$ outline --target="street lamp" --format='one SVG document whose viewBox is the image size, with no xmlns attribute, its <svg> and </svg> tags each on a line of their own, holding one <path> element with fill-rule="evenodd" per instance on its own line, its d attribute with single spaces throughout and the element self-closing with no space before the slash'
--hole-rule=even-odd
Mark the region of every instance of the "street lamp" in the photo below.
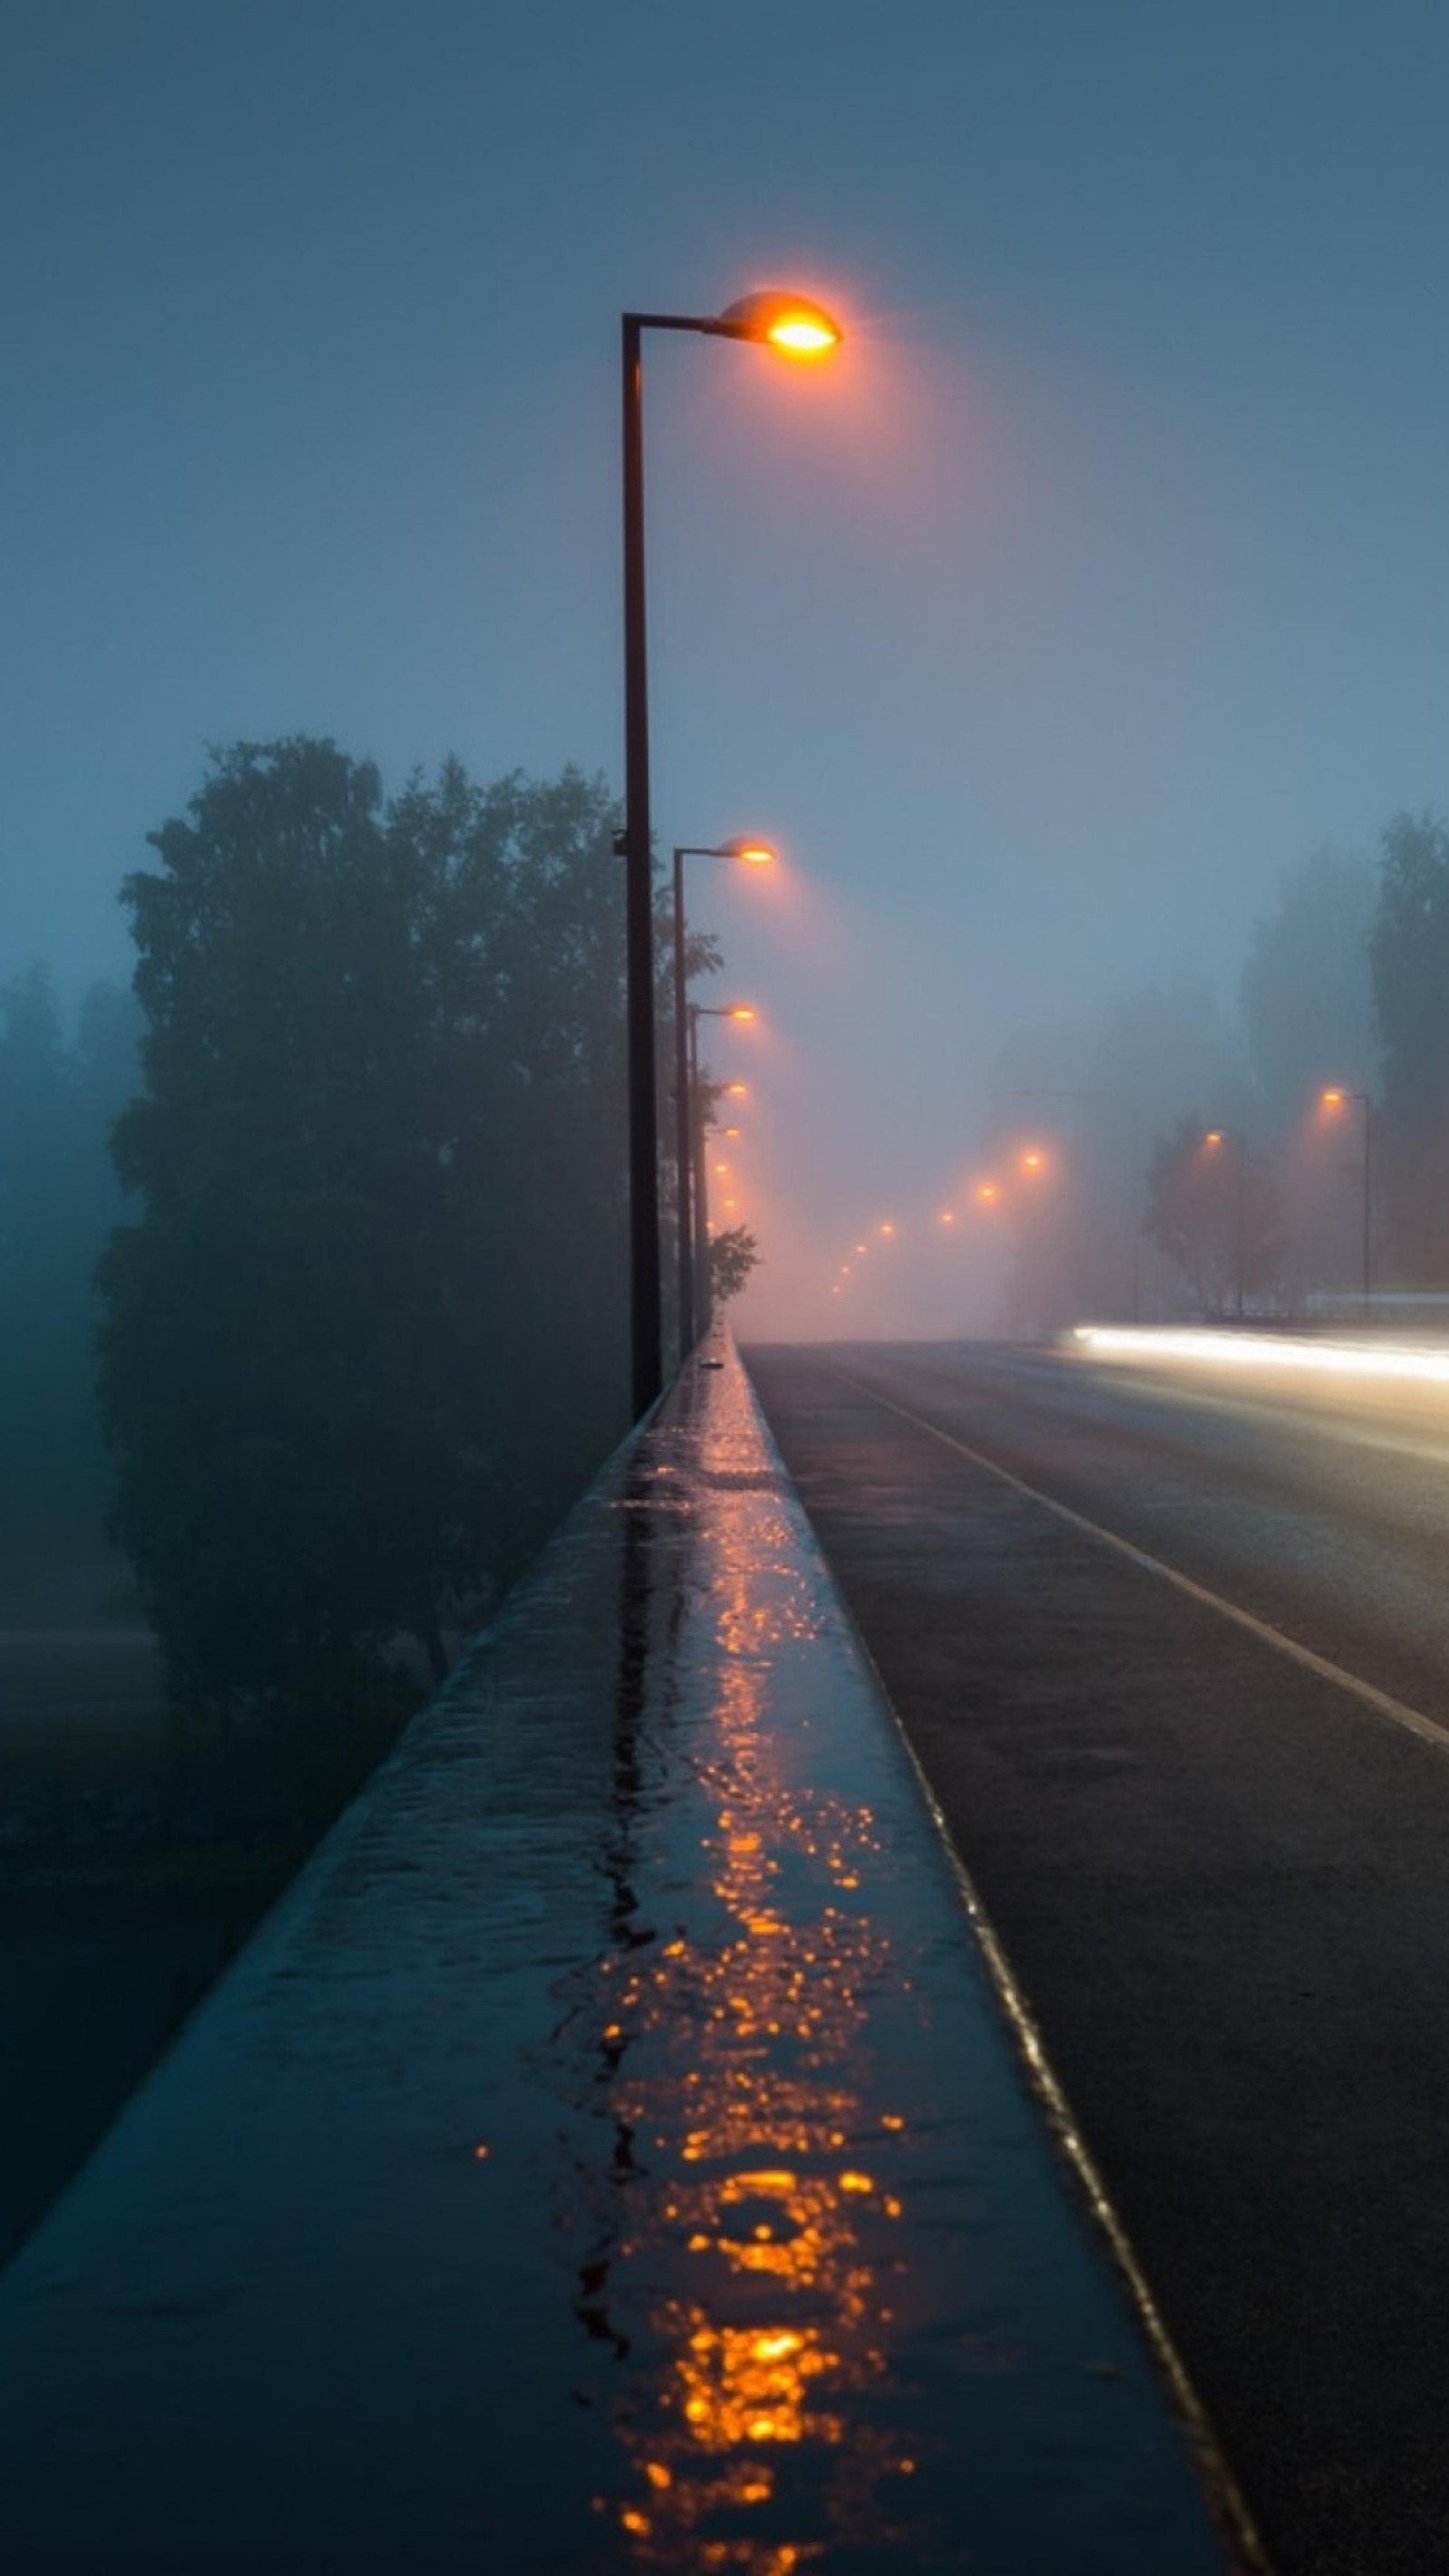
<svg viewBox="0 0 1449 2576">
<path fill-rule="evenodd" d="M 693 1275 L 695 1296 L 694 1339 L 707 1331 L 712 1311 L 710 1280 L 707 1163 L 704 1096 L 699 1064 L 698 1023 L 705 1016 L 740 1022 L 754 1022 L 758 1015 L 752 1005 L 711 1006 L 689 1002 L 686 1007 L 688 1038 L 687 1078 L 693 1107 L 694 1241 Z"/>
<path fill-rule="evenodd" d="M 652 879 L 644 516 L 642 337 L 647 328 L 769 344 L 797 358 L 821 357 L 841 341 L 840 327 L 823 309 L 804 298 L 778 290 L 756 290 L 713 317 L 627 312 L 622 317 L 623 596 L 625 705 L 625 821 L 620 850 L 626 861 L 626 996 L 628 1068 L 632 1382 L 635 1417 L 648 1410 L 662 1387 L 661 1308 L 653 961 Z"/>
<path fill-rule="evenodd" d="M 1246 1234 L 1246 1137 L 1242 1131 L 1233 1132 L 1214 1128 L 1206 1132 L 1203 1142 L 1208 1152 L 1215 1153 L 1230 1145 L 1233 1151 L 1235 1166 L 1235 1311 L 1237 1320 L 1243 1321 L 1245 1308 Z"/>
<path fill-rule="evenodd" d="M 1350 1102 L 1357 1104 L 1363 1112 L 1362 1193 L 1362 1301 L 1366 1311 L 1371 1301 L 1372 1289 L 1372 1099 L 1368 1093 L 1333 1087 L 1321 1091 L 1320 1102 L 1324 1108 L 1336 1111 Z"/>
<path fill-rule="evenodd" d="M 674 1002 L 676 1118 L 676 1185 L 678 1240 L 677 1277 L 680 1363 L 695 1342 L 695 1303 L 693 1238 L 691 1228 L 690 1125 L 688 1036 L 686 1024 L 687 980 L 683 861 L 690 856 L 732 859 L 754 866 L 773 864 L 777 853 L 761 839 L 735 838 L 717 845 L 675 845 L 673 857 Z"/>
</svg>

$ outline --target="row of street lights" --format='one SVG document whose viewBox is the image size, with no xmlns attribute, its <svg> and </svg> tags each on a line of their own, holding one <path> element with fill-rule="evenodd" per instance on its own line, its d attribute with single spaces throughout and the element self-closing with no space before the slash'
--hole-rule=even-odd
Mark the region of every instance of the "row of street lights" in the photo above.
<svg viewBox="0 0 1449 2576">
<path fill-rule="evenodd" d="M 1246 1307 L 1248 1138 L 1244 1131 L 1215 1126 L 1203 1132 L 1202 1149 L 1209 1157 L 1230 1152 L 1235 1176 L 1234 1245 L 1234 1305 L 1236 1317 L 1242 1321 Z M 1363 1304 L 1367 1307 L 1372 1297 L 1372 1226 L 1373 1106 L 1371 1094 L 1334 1085 L 1318 1092 L 1318 1106 L 1333 1113 L 1353 1104 L 1361 1110 L 1363 1126 L 1361 1217 L 1361 1271 Z M 1050 1158 L 1041 1146 L 1029 1146 L 1016 1153 L 1016 1171 L 1027 1182 L 1040 1182 L 1051 1170 Z M 989 1175 L 974 1183 L 972 1195 L 982 1209 L 996 1209 L 1004 1204 L 1003 1183 Z M 830 1294 L 840 1296 L 843 1284 L 852 1274 L 853 1262 L 841 1262 Z M 960 1212 L 952 1206 L 939 1209 L 937 1221 L 942 1229 L 954 1229 Z M 883 1223 L 875 1230 L 882 1238 L 895 1236 L 895 1223 Z M 857 1259 L 867 1252 L 868 1242 L 858 1242 L 853 1249 Z"/>
<path fill-rule="evenodd" d="M 687 1003 L 687 939 L 684 894 L 684 860 L 688 857 L 723 858 L 757 866 L 773 864 L 777 853 L 764 841 L 738 838 L 715 845 L 676 845 L 673 854 L 674 995 L 678 1324 L 681 1361 L 708 1320 L 709 1295 L 703 1101 L 697 1071 L 697 1020 L 702 1007 Z M 706 1014 L 743 1020 L 755 1016 L 746 1006 L 737 1005 L 724 1012 Z"/>
<path fill-rule="evenodd" d="M 625 822 L 619 845 L 626 862 L 626 1010 L 627 1014 L 632 1386 L 635 1417 L 651 1407 L 662 1387 L 662 1321 L 653 950 L 653 847 L 650 791 L 644 513 L 642 341 L 645 330 L 666 330 L 770 345 L 793 357 L 816 358 L 838 345 L 842 335 L 836 320 L 806 298 L 776 290 L 760 290 L 743 297 L 717 316 L 625 312 L 622 320 L 623 599 L 625 703 Z M 682 960 L 682 877 L 676 867 L 676 977 Z M 698 1222 L 689 1251 L 692 1272 L 701 1260 Z M 696 1154 L 696 1200 L 701 1199 L 702 1157 Z"/>
</svg>

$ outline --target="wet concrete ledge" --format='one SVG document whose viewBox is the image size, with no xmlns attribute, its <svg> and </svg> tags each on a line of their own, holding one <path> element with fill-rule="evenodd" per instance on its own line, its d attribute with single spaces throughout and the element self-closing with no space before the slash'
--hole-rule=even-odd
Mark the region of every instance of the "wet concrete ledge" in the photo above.
<svg viewBox="0 0 1449 2576">
<path fill-rule="evenodd" d="M 965 2568 L 988 2576 L 1187 2576 L 1254 2563 L 1226 2492 L 1171 2391 L 1030 2084 L 951 1863 L 732 1349 L 723 1342 L 625 1449 L 230 1972 L 0 2282 L 0 2560 L 29 2576 L 204 2576 L 722 2569 L 751 2576 Z"/>
</svg>

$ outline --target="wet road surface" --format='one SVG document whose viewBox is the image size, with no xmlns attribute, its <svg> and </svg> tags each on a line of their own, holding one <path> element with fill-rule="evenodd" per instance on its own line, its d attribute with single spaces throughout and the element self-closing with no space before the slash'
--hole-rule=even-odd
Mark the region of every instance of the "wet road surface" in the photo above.
<svg viewBox="0 0 1449 2576">
<path fill-rule="evenodd" d="M 1107 1367 L 981 1345 L 751 1350 L 750 1369 L 824 1547 L 1038 2019 L 1051 2058 L 1282 2569 L 1308 2576 L 1395 2576 L 1449 2567 L 1449 1526 L 1449 1402 L 1233 1385 L 1210 1374 Z"/>
</svg>

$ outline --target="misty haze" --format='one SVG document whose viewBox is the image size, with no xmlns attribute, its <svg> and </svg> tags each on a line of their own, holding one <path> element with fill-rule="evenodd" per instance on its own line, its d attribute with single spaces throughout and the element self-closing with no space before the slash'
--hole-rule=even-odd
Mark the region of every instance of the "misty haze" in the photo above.
<svg viewBox="0 0 1449 2576">
<path fill-rule="evenodd" d="M 578 0 L 15 3 L 0 34 L 6 416 L 0 1142 L 0 2556 L 22 2576 L 467 2571 L 1379 2576 L 1449 2567 L 1449 2261 L 1437 2142 L 1449 2124 L 1449 568 L 1448 19 L 1426 1 L 1115 0 L 588 9 Z"/>
</svg>

